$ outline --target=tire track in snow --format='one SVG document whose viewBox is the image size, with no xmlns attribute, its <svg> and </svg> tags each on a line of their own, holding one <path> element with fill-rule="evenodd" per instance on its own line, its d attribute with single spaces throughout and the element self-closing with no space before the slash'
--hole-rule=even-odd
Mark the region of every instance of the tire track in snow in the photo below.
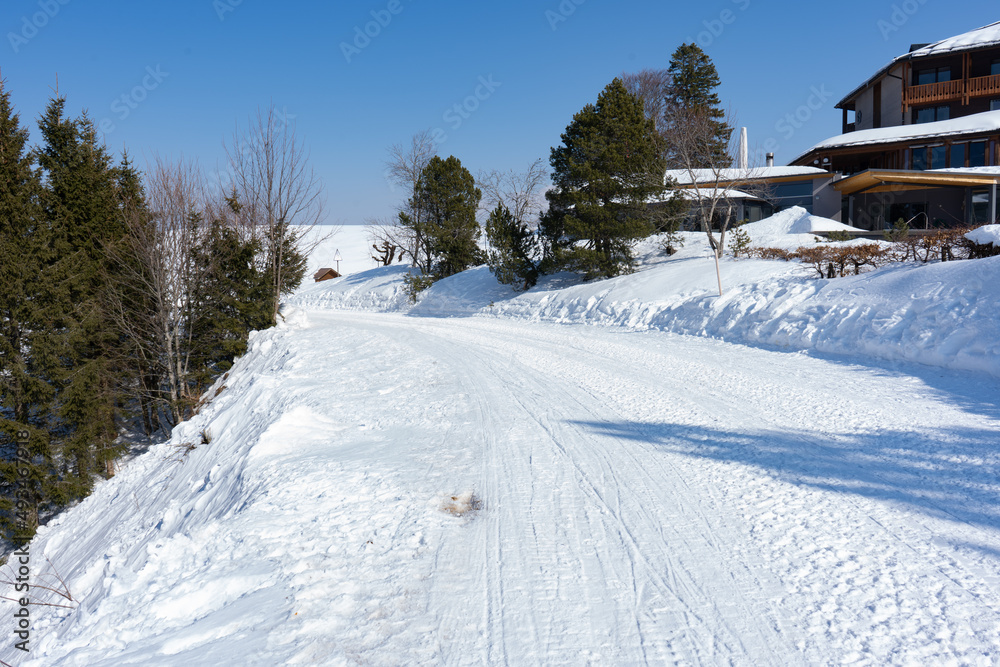
<svg viewBox="0 0 1000 667">
<path fill-rule="evenodd" d="M 606 607 L 596 589 L 608 590 L 607 580 L 631 590 L 632 601 L 615 610 L 629 609 L 630 619 L 614 619 L 613 628 L 631 627 L 637 654 L 632 657 L 643 663 L 677 660 L 713 661 L 719 658 L 754 654 L 758 663 L 781 664 L 770 647 L 783 644 L 771 627 L 755 623 L 760 613 L 749 613 L 747 601 L 733 606 L 740 627 L 736 629 L 716 601 L 733 597 L 733 590 L 721 590 L 698 578 L 705 570 L 705 553 L 699 554 L 698 576 L 692 567 L 677 560 L 670 551 L 702 543 L 715 552 L 716 568 L 726 573 L 710 577 L 714 581 L 736 583 L 748 579 L 725 566 L 717 548 L 712 547 L 719 522 L 709 522 L 703 512 L 674 493 L 668 502 L 684 509 L 675 521 L 678 526 L 701 525 L 700 536 L 673 529 L 674 543 L 668 543 L 659 519 L 645 509 L 645 505 L 663 506 L 665 498 L 650 491 L 649 484 L 657 488 L 669 487 L 671 477 L 678 488 L 686 486 L 675 472 L 662 470 L 664 477 L 656 480 L 641 473 L 645 466 L 629 452 L 629 478 L 621 478 L 614 472 L 623 453 L 635 448 L 635 442 L 596 435 L 574 425 L 567 412 L 595 416 L 607 410 L 579 390 L 568 391 L 523 365 L 500 367 L 494 355 L 484 353 L 484 342 L 467 340 L 462 334 L 420 324 L 422 349 L 426 352 L 433 337 L 441 337 L 440 354 L 456 359 L 456 344 L 461 337 L 462 354 L 457 362 L 471 395 L 479 397 L 484 432 L 495 432 L 499 424 L 510 421 L 510 414 L 498 413 L 496 402 L 515 406 L 513 412 L 534 421 L 546 434 L 547 454 L 569 470 L 585 511 L 574 517 L 574 533 L 566 536 L 576 544 L 575 562 L 584 581 L 593 579 L 605 585 L 580 586 L 585 610 Z M 490 612 L 490 624 L 500 624 L 501 636 L 490 643 L 492 650 L 505 648 L 509 639 L 504 620 L 508 595 L 501 587 L 504 582 L 527 577 L 525 549 L 518 548 L 517 576 L 503 573 L 516 567 L 511 558 L 499 559 L 486 597 L 499 602 L 500 608 Z M 644 626 L 657 624 L 642 603 L 652 592 L 671 600 L 680 610 L 684 629 L 653 633 L 658 639 L 643 640 Z M 524 451 L 508 451 L 485 462 L 489 470 L 511 473 L 509 461 L 523 458 Z M 498 513 L 513 526 L 524 519 L 512 515 L 499 496 L 485 498 L 489 514 Z M 538 622 L 524 609 L 531 622 L 521 628 L 530 638 L 539 635 Z M 644 535 L 660 535 L 660 544 L 651 545 L 628 524 L 636 522 Z M 686 647 L 679 651 L 661 638 L 672 635 Z M 535 550 L 545 551 L 538 539 L 538 524 L 532 523 Z M 667 562 L 654 563 L 645 552 L 652 548 Z M 531 485 L 532 497 L 542 497 L 542 504 L 554 501 Z M 601 635 L 588 613 L 589 636 Z M 629 487 L 637 476 L 644 481 L 641 492 Z M 586 554 L 595 543 L 602 546 L 595 559 Z M 757 639 L 749 646 L 744 646 L 741 636 L 748 633 Z M 500 552 L 509 541 L 499 540 L 490 553 Z M 506 663 L 505 654 L 491 655 L 490 662 Z M 574 458 L 587 455 L 590 472 Z M 628 489 L 629 504 L 623 504 L 622 489 Z M 575 451 L 569 452 L 562 442 L 573 443 Z M 614 460 L 605 451 L 610 447 L 614 452 Z M 644 494 L 642 502 L 634 500 L 639 493 Z M 546 663 L 555 655 L 550 649 Z M 557 566 L 566 567 L 557 557 Z"/>
<path fill-rule="evenodd" d="M 919 513 L 919 506 L 934 508 L 933 497 L 921 499 L 916 510 L 816 484 L 826 465 L 845 452 L 836 441 L 845 432 L 863 434 L 872 428 L 930 433 L 921 413 L 947 407 L 932 391 L 913 386 L 922 403 L 904 410 L 894 400 L 876 409 L 872 402 L 906 389 L 906 378 L 809 357 L 660 334 L 623 334 L 573 327 L 511 325 L 490 320 L 376 319 L 373 326 L 412 330 L 422 351 L 447 361 L 477 405 L 476 427 L 488 441 L 482 476 L 487 508 L 475 528 L 482 551 L 485 625 L 482 656 L 491 664 L 580 664 L 590 661 L 638 664 L 655 662 L 789 664 L 821 661 L 906 662 L 965 656 L 996 627 L 1000 602 L 988 582 L 997 580 L 996 562 L 966 558 L 939 535 L 965 536 L 971 544 L 997 542 L 977 526 L 946 526 Z M 747 456 L 716 460 L 698 453 L 696 437 L 713 431 L 776 433 L 790 449 L 785 469 L 818 470 L 807 479 L 767 470 L 767 442 L 746 441 Z M 857 483 L 888 483 L 876 465 L 838 461 L 838 473 Z M 591 618 L 560 619 L 574 603 Z M 862 382 L 852 393 L 836 394 L 829 387 Z M 952 409 L 957 422 L 989 427 Z M 572 652 L 588 639 L 592 653 Z M 664 436 L 662 421 L 677 426 Z M 682 349 L 680 356 L 665 349 L 668 344 Z M 823 389 L 803 396 L 802 387 Z"/>
</svg>

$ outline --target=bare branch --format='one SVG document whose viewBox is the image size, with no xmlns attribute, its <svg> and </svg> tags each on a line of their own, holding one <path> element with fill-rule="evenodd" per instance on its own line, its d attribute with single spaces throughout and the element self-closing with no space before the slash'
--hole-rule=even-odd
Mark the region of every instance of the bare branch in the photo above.
<svg viewBox="0 0 1000 667">
<path fill-rule="evenodd" d="M 529 224 L 532 214 L 542 211 L 546 205 L 543 193 L 548 180 L 548 175 L 543 159 L 537 159 L 523 172 L 493 170 L 481 172 L 476 179 L 483 196 L 480 202 L 480 210 L 487 215 L 502 203 L 520 223 Z"/>
</svg>

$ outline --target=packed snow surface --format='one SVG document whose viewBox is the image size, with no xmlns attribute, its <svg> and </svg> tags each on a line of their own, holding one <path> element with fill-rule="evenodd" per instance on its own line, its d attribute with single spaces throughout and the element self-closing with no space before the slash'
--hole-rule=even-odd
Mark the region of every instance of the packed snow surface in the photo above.
<svg viewBox="0 0 1000 667">
<path fill-rule="evenodd" d="M 681 252 L 668 259 L 646 244 L 637 274 L 589 284 L 564 274 L 518 295 L 481 267 L 437 283 L 413 306 L 400 290 L 406 268 L 378 267 L 303 288 L 286 306 L 279 327 L 252 335 L 249 352 L 210 390 L 199 414 L 41 530 L 29 547 L 33 576 L 60 574 L 74 601 L 35 589 L 42 601 L 68 605 L 31 607 L 31 653 L 0 647 L 0 660 L 16 665 L 598 665 L 996 664 L 1000 651 L 1000 335 L 1000 258 L 891 269 L 833 281 L 817 280 L 796 263 L 724 260 L 722 298 L 703 241 L 692 234 Z M 4 602 L 5 634 L 12 638 L 14 606 Z"/>
<path fill-rule="evenodd" d="M 1000 248 L 1000 224 L 993 224 L 991 225 L 984 225 L 965 234 L 965 237 L 977 244 L 984 245 L 992 245 Z"/>
</svg>

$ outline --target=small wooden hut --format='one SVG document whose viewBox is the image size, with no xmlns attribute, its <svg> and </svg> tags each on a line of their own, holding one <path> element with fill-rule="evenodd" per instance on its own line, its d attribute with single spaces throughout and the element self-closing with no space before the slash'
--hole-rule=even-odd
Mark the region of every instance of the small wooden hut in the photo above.
<svg viewBox="0 0 1000 667">
<path fill-rule="evenodd" d="M 315 282 L 318 282 L 335 278 L 342 277 L 337 271 L 332 268 L 321 268 L 314 274 L 314 278 Z"/>
</svg>

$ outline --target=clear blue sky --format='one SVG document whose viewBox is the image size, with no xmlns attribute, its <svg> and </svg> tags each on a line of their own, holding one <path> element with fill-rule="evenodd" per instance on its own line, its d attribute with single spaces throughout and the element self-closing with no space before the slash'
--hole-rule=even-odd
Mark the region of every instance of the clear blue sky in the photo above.
<svg viewBox="0 0 1000 667">
<path fill-rule="evenodd" d="M 259 107 L 272 103 L 289 115 L 326 187 L 328 222 L 357 223 L 369 216 L 386 216 L 398 198 L 382 175 L 386 148 L 424 129 L 439 128 L 447 137 L 439 153 L 457 155 L 470 170 L 523 168 L 536 158 L 546 159 L 575 112 L 595 99 L 605 85 L 621 72 L 664 67 L 680 43 L 696 40 L 714 60 L 722 81 L 720 97 L 749 131 L 751 146 L 759 149 L 771 138 L 781 165 L 824 138 L 840 133 L 841 113 L 832 105 L 913 42 L 933 42 L 1000 19 L 995 1 L 895 0 L 779 3 L 760 0 L 710 0 L 703 2 L 576 0 L 469 2 L 418 0 L 351 0 L 332 2 L 241 0 L 175 0 L 170 2 L 58 0 L 4 0 L 0 13 L 0 69 L 18 111 L 37 139 L 36 122 L 58 81 L 71 115 L 85 110 L 106 129 L 105 141 L 117 155 L 126 147 L 140 166 L 153 156 L 195 158 L 210 173 L 223 159 L 222 142 Z M 355 38 L 366 29 L 375 37 Z"/>
</svg>

